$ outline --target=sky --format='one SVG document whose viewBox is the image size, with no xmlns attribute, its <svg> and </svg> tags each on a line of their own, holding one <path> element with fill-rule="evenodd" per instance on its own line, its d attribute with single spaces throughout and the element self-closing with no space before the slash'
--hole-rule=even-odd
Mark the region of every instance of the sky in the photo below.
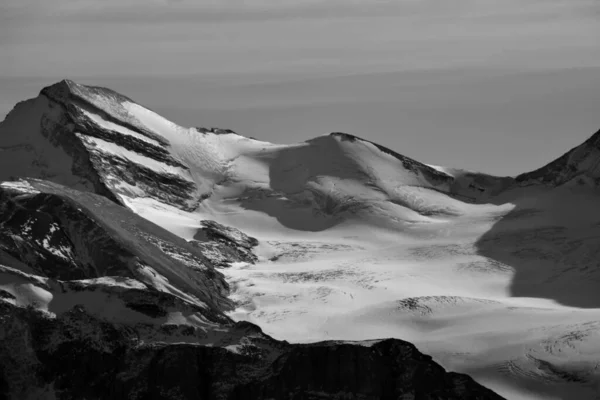
<svg viewBox="0 0 600 400">
<path fill-rule="evenodd" d="M 423 162 L 509 176 L 540 167 L 585 140 L 600 127 L 600 3 L 596 0 L 173 0 L 0 0 L 0 119 L 19 101 L 36 96 L 41 88 L 66 77 L 81 83 L 110 87 L 184 126 L 215 126 L 232 129 L 243 135 L 278 143 L 294 143 L 334 131 L 353 133 Z"/>
</svg>

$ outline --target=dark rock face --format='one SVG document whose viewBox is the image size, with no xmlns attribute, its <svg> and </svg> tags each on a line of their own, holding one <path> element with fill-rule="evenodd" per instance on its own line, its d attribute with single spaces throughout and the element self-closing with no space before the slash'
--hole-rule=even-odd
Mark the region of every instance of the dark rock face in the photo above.
<svg viewBox="0 0 600 400">
<path fill-rule="evenodd" d="M 4 361 L 0 367 L 0 386 L 7 397 L 20 398 L 44 394 L 59 399 L 232 399 L 416 399 L 502 399 L 497 395 L 476 383 L 467 376 L 447 372 L 409 343 L 392 339 L 367 343 L 346 343 L 326 342 L 307 345 L 293 345 L 275 341 L 261 333 L 257 327 L 247 323 L 239 323 L 230 327 L 229 332 L 220 339 L 216 347 L 191 344 L 141 343 L 131 329 L 94 318 L 78 306 L 56 319 L 34 310 L 0 303 L 0 358 Z"/>
<path fill-rule="evenodd" d="M 258 245 L 258 240 L 245 234 L 237 229 L 225 226 L 214 221 L 205 220 L 201 221 L 203 228 L 199 229 L 191 243 L 202 250 L 203 254 L 210 258 L 215 265 L 225 267 L 229 266 L 231 262 L 244 262 L 253 263 L 257 261 L 257 257 L 253 254 L 252 249 Z"/>
<path fill-rule="evenodd" d="M 229 129 L 225 129 L 216 127 L 205 128 L 207 127 L 196 127 L 196 130 L 201 133 L 211 133 L 220 135 L 229 134 L 238 134 L 234 131 Z"/>
<path fill-rule="evenodd" d="M 501 397 L 488 390 L 478 386 L 472 379 L 465 375 L 446 372 L 429 357 L 422 354 L 411 344 L 400 340 L 390 339 L 367 344 L 324 342 L 311 345 L 295 346 L 278 358 L 270 367 L 270 372 L 266 379 L 248 383 L 236 390 L 234 398 L 243 399 L 287 398 L 292 399 L 317 399 L 324 398 L 347 399 L 398 399 L 402 398 L 421 399 L 500 399 Z"/>
</svg>

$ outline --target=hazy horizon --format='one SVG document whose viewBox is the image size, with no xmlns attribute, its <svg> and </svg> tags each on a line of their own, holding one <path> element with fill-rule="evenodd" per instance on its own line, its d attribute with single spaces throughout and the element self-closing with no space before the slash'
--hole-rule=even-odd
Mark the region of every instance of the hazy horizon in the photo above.
<svg viewBox="0 0 600 400">
<path fill-rule="evenodd" d="M 330 1 L 273 2 L 260 0 L 216 2 L 206 1 L 125 2 L 73 1 L 46 2 L 7 0 L 0 7 L 0 117 L 18 102 L 35 96 L 42 87 L 67 77 L 81 83 L 111 87 L 184 126 L 221 126 L 258 139 L 283 143 L 297 142 L 334 131 L 344 131 L 372 140 L 423 162 L 477 170 L 498 175 L 512 175 L 540 167 L 588 138 L 600 125 L 597 109 L 600 102 L 600 27 L 597 23 L 600 7 L 595 1 L 536 0 L 528 2 L 484 0 L 462 0 L 453 2 L 405 0 L 397 2 L 370 0 L 348 2 Z"/>
</svg>

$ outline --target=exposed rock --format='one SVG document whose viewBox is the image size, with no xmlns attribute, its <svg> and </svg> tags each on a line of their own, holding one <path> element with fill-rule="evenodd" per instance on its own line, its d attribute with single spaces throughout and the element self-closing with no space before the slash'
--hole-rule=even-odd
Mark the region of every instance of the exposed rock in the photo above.
<svg viewBox="0 0 600 400">
<path fill-rule="evenodd" d="M 204 128 L 206 127 L 196 127 L 197 132 L 206 133 L 221 134 L 219 135 L 226 134 L 238 134 L 234 131 L 229 129 L 225 129 L 216 127 Z"/>
<path fill-rule="evenodd" d="M 244 262 L 253 263 L 257 261 L 257 257 L 253 254 L 252 249 L 258 245 L 258 240 L 245 234 L 239 230 L 234 228 L 225 226 L 214 221 L 206 220 L 201 221 L 203 228 L 199 229 L 194 237 L 195 240 L 190 243 L 200 248 L 207 257 L 216 265 L 224 267 L 229 266 L 231 262 Z"/>
</svg>

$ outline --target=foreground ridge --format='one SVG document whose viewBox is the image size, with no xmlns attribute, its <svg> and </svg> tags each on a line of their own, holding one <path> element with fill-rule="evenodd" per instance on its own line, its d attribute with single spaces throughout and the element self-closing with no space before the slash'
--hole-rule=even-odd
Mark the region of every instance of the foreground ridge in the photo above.
<svg viewBox="0 0 600 400">
<path fill-rule="evenodd" d="M 0 302 L 0 319 L 3 329 L 0 335 L 0 356 L 3 362 L 0 371 L 0 387 L 7 398 L 120 399 L 267 399 L 396 399 L 406 397 L 414 399 L 455 399 L 494 400 L 503 398 L 476 383 L 466 375 L 447 372 L 409 343 L 395 339 L 358 343 L 328 342 L 305 345 L 293 345 L 276 341 L 261 333 L 259 327 L 246 323 L 231 325 L 229 334 L 210 346 L 189 343 L 141 342 L 131 326 L 113 324 L 90 315 L 82 306 L 76 306 L 58 318 L 49 318 L 41 312 Z"/>
</svg>

